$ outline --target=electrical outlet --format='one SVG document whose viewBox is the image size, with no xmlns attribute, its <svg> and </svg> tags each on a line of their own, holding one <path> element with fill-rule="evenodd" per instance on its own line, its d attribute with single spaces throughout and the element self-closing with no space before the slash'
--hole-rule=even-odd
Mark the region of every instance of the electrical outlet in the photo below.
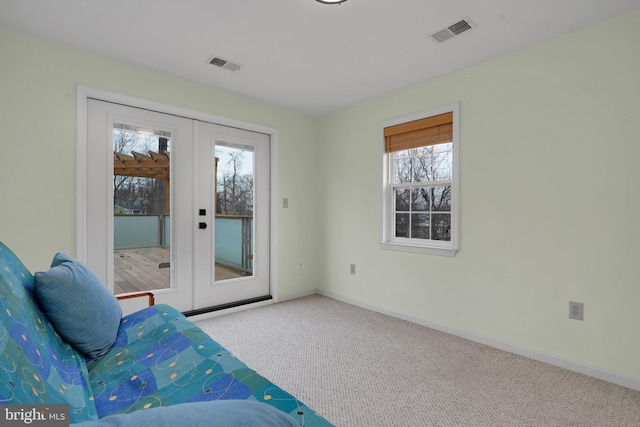
<svg viewBox="0 0 640 427">
<path fill-rule="evenodd" d="M 584 303 L 570 301 L 569 304 L 569 318 L 571 319 L 583 321 L 584 319 Z"/>
<path fill-rule="evenodd" d="M 303 271 L 303 269 L 304 265 L 302 261 L 299 261 L 298 264 L 298 271 Z"/>
<path fill-rule="evenodd" d="M 354 264 L 350 264 L 350 274 L 355 275 L 356 273 L 356 265 Z"/>
<path fill-rule="evenodd" d="M 285 209 L 289 208 L 288 207 L 288 198 L 283 198 L 282 201 L 282 207 Z"/>
</svg>

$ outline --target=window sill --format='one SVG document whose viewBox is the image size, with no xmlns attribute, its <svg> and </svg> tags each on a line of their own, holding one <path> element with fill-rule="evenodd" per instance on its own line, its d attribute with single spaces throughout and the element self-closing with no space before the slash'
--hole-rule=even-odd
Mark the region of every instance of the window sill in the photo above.
<svg viewBox="0 0 640 427">
<path fill-rule="evenodd" d="M 457 253 L 457 249 L 440 247 L 412 245 L 395 243 L 383 242 L 379 242 L 381 249 L 415 253 L 419 253 L 431 255 L 454 257 Z"/>
</svg>

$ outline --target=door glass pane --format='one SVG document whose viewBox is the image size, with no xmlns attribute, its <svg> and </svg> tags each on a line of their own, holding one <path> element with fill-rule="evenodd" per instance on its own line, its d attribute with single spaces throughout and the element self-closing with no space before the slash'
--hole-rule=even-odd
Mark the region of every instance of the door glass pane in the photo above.
<svg viewBox="0 0 640 427">
<path fill-rule="evenodd" d="M 215 280 L 218 281 L 250 276 L 254 274 L 253 256 L 254 240 L 253 232 L 254 196 L 254 152 L 252 146 L 239 146 L 217 142 L 215 149 L 216 162 L 215 227 Z"/>
<path fill-rule="evenodd" d="M 113 178 L 114 240 L 114 284 L 115 294 L 146 290 L 166 289 L 170 287 L 170 153 L 171 137 L 170 133 L 151 129 L 144 129 L 124 124 L 114 124 L 113 136 L 114 165 Z"/>
</svg>

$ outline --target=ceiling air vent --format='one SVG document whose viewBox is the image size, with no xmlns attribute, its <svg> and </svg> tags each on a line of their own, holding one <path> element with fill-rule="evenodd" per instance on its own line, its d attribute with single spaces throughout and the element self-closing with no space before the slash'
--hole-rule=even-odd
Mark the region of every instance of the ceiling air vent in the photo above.
<svg viewBox="0 0 640 427">
<path fill-rule="evenodd" d="M 214 66 L 228 70 L 232 71 L 236 71 L 240 70 L 241 66 L 238 64 L 229 61 L 218 56 L 214 55 L 207 60 L 208 63 Z"/>
<path fill-rule="evenodd" d="M 471 29 L 477 27 L 470 19 L 466 18 L 449 26 L 437 32 L 433 33 L 430 37 L 439 43 L 441 43 Z"/>
</svg>

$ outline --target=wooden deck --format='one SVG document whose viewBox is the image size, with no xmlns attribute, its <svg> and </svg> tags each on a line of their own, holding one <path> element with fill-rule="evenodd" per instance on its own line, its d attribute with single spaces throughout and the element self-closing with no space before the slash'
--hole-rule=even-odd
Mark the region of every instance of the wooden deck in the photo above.
<svg viewBox="0 0 640 427">
<path fill-rule="evenodd" d="M 139 291 L 159 290 L 169 288 L 170 269 L 168 265 L 170 260 L 169 248 L 153 247 L 149 248 L 114 250 L 114 289 L 116 294 Z M 224 266 L 216 264 L 216 280 L 223 280 L 245 276 L 240 271 Z"/>
</svg>

